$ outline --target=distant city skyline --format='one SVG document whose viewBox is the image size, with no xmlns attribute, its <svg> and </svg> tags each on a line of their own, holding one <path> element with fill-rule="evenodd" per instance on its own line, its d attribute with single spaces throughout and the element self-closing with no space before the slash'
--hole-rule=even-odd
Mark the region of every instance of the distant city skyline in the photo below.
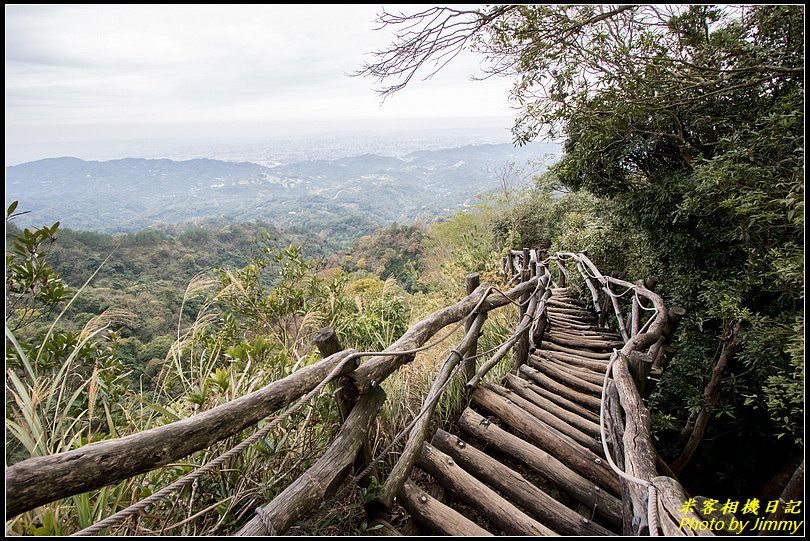
<svg viewBox="0 0 810 541">
<path fill-rule="evenodd" d="M 472 81 L 480 60 L 474 54 L 462 55 L 429 81 L 415 80 L 408 87 L 381 104 L 372 79 L 347 76 L 369 60 L 368 53 L 386 47 L 393 37 L 390 29 L 375 31 L 374 17 L 381 7 L 374 5 L 193 5 L 99 5 L 5 5 L 6 87 L 6 164 L 59 155 L 79 155 L 107 145 L 112 149 L 133 142 L 181 144 L 242 142 L 340 132 L 433 129 L 490 129 L 507 140 L 514 113 L 508 101 L 512 80 L 501 78 Z M 425 5 L 396 5 L 393 9 L 407 13 L 423 9 Z"/>
</svg>

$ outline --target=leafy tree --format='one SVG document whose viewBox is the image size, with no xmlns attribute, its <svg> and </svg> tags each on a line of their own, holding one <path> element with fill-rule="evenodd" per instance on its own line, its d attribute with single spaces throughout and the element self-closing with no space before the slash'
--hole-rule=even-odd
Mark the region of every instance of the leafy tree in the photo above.
<svg viewBox="0 0 810 541">
<path fill-rule="evenodd" d="M 703 445 L 695 456 L 694 477 L 715 478 L 701 473 L 726 470 L 740 483 L 722 485 L 731 492 L 762 481 L 769 468 L 751 468 L 749 463 L 774 463 L 773 458 L 800 451 L 798 447 L 774 443 L 775 437 L 789 434 L 799 447 L 803 443 L 803 406 L 794 389 L 803 376 L 803 362 L 796 361 L 803 325 L 804 166 L 804 6 L 793 5 L 719 6 L 708 5 L 495 5 L 472 11 L 433 7 L 412 15 L 381 14 L 381 24 L 405 26 L 394 43 L 358 72 L 379 79 L 383 96 L 403 89 L 419 70 L 439 68 L 466 48 L 485 56 L 484 76 L 514 76 L 513 100 L 519 108 L 513 132 L 518 144 L 540 137 L 564 137 L 565 155 L 553 169 L 561 184 L 571 189 L 585 189 L 603 200 L 598 216 L 567 214 L 572 231 L 592 229 L 584 238 L 595 239 L 600 228 L 625 234 L 646 258 L 645 267 L 658 275 L 660 288 L 670 304 L 684 305 L 690 314 L 680 333 L 678 354 L 652 402 L 658 414 L 684 418 L 703 407 L 701 396 L 723 337 L 739 320 L 745 321 L 732 361 L 725 367 L 725 382 Z M 725 454 L 739 447 L 740 438 L 750 442 L 748 455 Z M 678 444 L 660 435 L 662 448 L 677 453 Z M 614 262 L 619 272 L 630 263 Z"/>
<path fill-rule="evenodd" d="M 6 253 L 5 264 L 5 320 L 11 331 L 15 331 L 32 323 L 46 316 L 56 307 L 68 299 L 71 293 L 58 274 L 53 271 L 47 258 L 51 248 L 56 239 L 56 234 L 60 224 L 56 222 L 50 227 L 44 226 L 33 231 L 27 228 L 20 232 L 17 228 L 11 227 L 9 222 L 22 213 L 16 212 L 18 204 L 15 200 L 8 208 L 6 214 L 6 228 L 12 237 L 6 241 L 11 243 L 11 251 Z"/>
</svg>

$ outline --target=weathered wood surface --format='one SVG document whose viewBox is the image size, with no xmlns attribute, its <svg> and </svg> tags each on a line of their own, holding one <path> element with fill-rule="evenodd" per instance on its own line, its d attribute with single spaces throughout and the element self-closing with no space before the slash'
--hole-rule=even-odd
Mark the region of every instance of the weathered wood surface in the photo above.
<svg viewBox="0 0 810 541">
<path fill-rule="evenodd" d="M 606 340 L 614 342 L 620 341 L 622 339 L 615 333 L 607 329 L 595 330 L 597 329 L 579 328 L 557 324 L 553 327 L 550 328 L 550 332 L 554 332 L 566 336 L 574 338 L 584 338 L 602 340 Z"/>
<path fill-rule="evenodd" d="M 553 359 L 566 364 L 590 370 L 595 373 L 600 375 L 604 375 L 608 364 L 606 361 L 590 359 L 550 350 L 536 350 L 535 354 L 543 356 L 547 358 Z"/>
<path fill-rule="evenodd" d="M 322 503 L 324 499 L 332 495 L 345 479 L 365 440 L 371 424 L 385 399 L 385 394 L 380 387 L 363 396 L 358 401 L 333 442 L 322 456 L 310 468 L 263 508 L 263 518 L 255 517 L 239 530 L 236 535 L 245 536 L 272 535 L 282 535 L 298 520 Z M 264 525 L 269 522 L 274 530 L 269 532 Z"/>
<path fill-rule="evenodd" d="M 477 337 L 470 346 L 465 355 L 465 370 L 465 380 L 468 381 L 476 374 L 476 364 L 475 357 L 477 353 Z M 480 285 L 480 274 L 472 273 L 465 276 L 465 291 L 467 295 L 472 295 Z M 469 315 L 465 321 L 465 334 L 467 334 L 478 316 Z M 480 316 L 486 318 L 485 313 Z"/>
<path fill-rule="evenodd" d="M 614 525 L 621 525 L 622 517 L 622 508 L 619 500 L 542 449 L 510 433 L 491 423 L 478 413 L 468 408 L 462 413 L 457 424 L 462 431 L 494 448 L 543 476 L 572 497 L 581 502 Z"/>
<path fill-rule="evenodd" d="M 537 352 L 533 358 L 534 362 L 539 365 L 546 364 L 571 376 L 598 386 L 600 389 L 604 379 L 604 375 L 589 369 L 580 367 L 557 359 L 542 352 Z"/>
<path fill-rule="evenodd" d="M 613 535 L 610 531 L 596 523 L 583 517 L 550 496 L 526 479 L 520 474 L 464 441 L 442 430 L 438 430 L 432 440 L 434 446 L 452 458 L 467 471 L 496 490 L 510 501 L 528 512 L 531 516 L 552 529 L 564 535 Z"/>
<path fill-rule="evenodd" d="M 642 402 L 629 371 L 625 355 L 619 355 L 613 366 L 612 373 L 626 420 L 622 443 L 625 456 L 625 472 L 630 475 L 647 481 L 658 475 L 655 466 L 655 455 L 650 438 L 650 421 L 649 412 Z M 647 514 L 647 488 L 635 483 L 629 483 L 628 487 L 632 509 L 632 527 L 633 535 L 644 535 L 649 529 Z"/>
<path fill-rule="evenodd" d="M 528 535 L 557 535 L 554 531 L 528 516 L 497 493 L 462 468 L 449 456 L 425 442 L 420 457 L 419 466 L 429 473 L 450 490 L 461 500 L 466 502 L 508 534 L 521 536 Z"/>
<path fill-rule="evenodd" d="M 624 472 L 624 451 L 623 446 L 624 422 L 617 390 L 614 382 L 610 380 L 605 390 L 604 407 L 603 411 L 605 416 L 605 438 L 615 464 L 620 470 Z M 633 535 L 631 522 L 633 509 L 629 489 L 628 480 L 620 477 L 623 520 L 622 535 Z"/>
<path fill-rule="evenodd" d="M 568 317 L 577 321 L 596 321 L 596 317 L 592 311 L 583 308 L 567 307 L 562 306 L 558 303 L 553 303 L 550 300 L 549 307 L 549 312 L 555 316 Z"/>
<path fill-rule="evenodd" d="M 336 333 L 332 327 L 326 327 L 319 330 L 313 338 L 313 343 L 316 347 L 321 355 L 324 359 L 343 350 Z M 329 384 L 331 390 L 334 394 L 342 420 L 343 422 L 347 418 L 355 402 L 348 397 L 345 391 L 342 387 L 344 383 L 342 376 Z"/>
<path fill-rule="evenodd" d="M 682 509 L 689 497 L 678 482 L 670 477 L 656 476 L 651 481 L 657 492 L 657 503 L 659 524 L 662 534 L 668 536 L 715 536 L 710 529 L 703 530 L 690 528 L 680 529 L 680 523 L 684 518 L 700 522 L 704 519 L 692 511 L 684 513 Z"/>
<path fill-rule="evenodd" d="M 624 342 L 618 341 L 607 341 L 601 338 L 593 339 L 582 337 L 572 337 L 569 335 L 558 333 L 553 329 L 546 333 L 545 338 L 561 346 L 576 349 L 582 349 L 593 350 L 599 352 L 611 351 L 614 349 L 620 349 L 624 346 Z"/>
<path fill-rule="evenodd" d="M 532 296 L 527 309 L 522 315 L 518 326 L 512 335 L 505 341 L 501 345 L 495 353 L 486 361 L 481 365 L 477 373 L 467 383 L 467 388 L 472 388 L 476 386 L 490 370 L 494 368 L 514 345 L 524 336 L 524 333 L 529 331 L 533 317 L 537 308 L 538 300 L 537 296 Z"/>
<path fill-rule="evenodd" d="M 546 341 L 544 341 L 540 349 L 543 350 L 549 350 L 574 355 L 588 359 L 608 361 L 613 353 L 604 352 L 584 351 L 562 346 Z"/>
<path fill-rule="evenodd" d="M 593 410 L 562 396 L 558 393 L 544 388 L 531 379 L 531 375 L 539 373 L 534 369 L 527 366 L 521 367 L 521 374 L 525 380 L 530 385 L 530 389 L 542 397 L 579 416 L 595 423 L 599 423 L 599 416 Z"/>
<path fill-rule="evenodd" d="M 408 329 L 400 338 L 383 352 L 393 352 L 416 349 L 422 346 L 441 329 L 466 317 L 479 302 L 483 293 L 489 289 L 484 283 L 480 288 L 457 303 L 436 311 Z M 360 395 L 379 384 L 400 366 L 412 360 L 412 355 L 393 355 L 387 356 L 376 356 L 365 362 L 350 375 L 354 394 Z M 517 286 L 502 294 L 489 294 L 479 306 L 479 312 L 487 312 L 517 299 L 526 291 L 532 291 L 539 285 L 540 289 L 544 289 L 550 276 L 535 277 Z"/>
<path fill-rule="evenodd" d="M 600 430 L 597 423 L 574 413 L 558 405 L 552 401 L 542 396 L 533 390 L 531 384 L 527 381 L 511 374 L 507 374 L 504 380 L 506 386 L 527 400 L 535 404 L 550 414 L 556 417 L 566 424 L 576 428 L 581 432 L 595 439 L 600 437 Z"/>
<path fill-rule="evenodd" d="M 550 301 L 548 305 L 562 308 L 581 309 L 587 310 L 587 308 L 583 302 L 578 299 L 573 298 L 573 297 L 556 295 Z"/>
<path fill-rule="evenodd" d="M 157 468 L 176 461 L 192 453 L 206 448 L 255 424 L 276 410 L 312 390 L 336 367 L 354 351 L 345 350 L 300 370 L 281 380 L 276 381 L 250 394 L 189 418 L 128 436 L 92 444 L 67 452 L 24 460 L 6 469 L 6 517 L 10 518 L 40 505 L 72 495 L 90 491 Z M 344 374 L 355 368 L 350 360 Z"/>
<path fill-rule="evenodd" d="M 519 388 L 515 390 L 498 385 L 486 384 L 484 387 L 495 392 L 513 403 L 528 413 L 544 423 L 550 428 L 559 433 L 559 437 L 571 440 L 567 443 L 575 443 L 587 448 L 601 456 L 603 452 L 601 445 L 595 438 L 583 432 L 552 414 L 523 396 L 523 389 Z"/>
<path fill-rule="evenodd" d="M 598 399 L 594 395 L 573 389 L 564 384 L 557 381 L 529 365 L 526 365 L 521 368 L 521 373 L 537 385 L 550 391 L 555 394 L 586 408 L 594 412 L 598 412 L 600 404 Z"/>
<path fill-rule="evenodd" d="M 609 329 L 598 325 L 589 324 L 575 319 L 563 321 L 561 321 L 561 318 L 555 316 L 555 321 L 552 323 L 551 328 L 555 327 L 561 329 L 568 331 L 590 332 L 613 337 L 619 337 L 616 333 Z"/>
<path fill-rule="evenodd" d="M 467 333 L 457 348 L 447 357 L 435 379 L 433 384 L 425 398 L 421 410 L 425 412 L 417 421 L 411 430 L 406 444 L 399 459 L 391 471 L 385 483 L 377 496 L 377 502 L 386 508 L 390 507 L 400 487 L 410 473 L 412 467 L 421 452 L 422 443 L 427 438 L 432 414 L 441 397 L 441 391 L 466 352 L 477 339 L 485 320 L 485 315 L 479 315 L 475 319 Z"/>
<path fill-rule="evenodd" d="M 458 512 L 434 498 L 411 481 L 406 481 L 398 494 L 398 500 L 413 518 L 429 530 L 448 536 L 492 536 L 493 534 L 481 527 Z"/>
<path fill-rule="evenodd" d="M 542 358 L 534 357 L 529 361 L 529 366 L 538 370 L 553 379 L 558 383 L 563 384 L 568 387 L 582 393 L 586 393 L 595 396 L 601 396 L 601 385 L 593 383 L 559 368 L 552 362 L 545 361 Z"/>
<path fill-rule="evenodd" d="M 516 405 L 515 403 L 488 389 L 479 386 L 472 394 L 473 402 L 495 415 L 514 429 L 527 437 L 537 446 L 542 448 L 573 469 L 615 494 L 619 493 L 620 488 L 618 478 L 603 459 L 588 449 L 574 442 Z"/>
</svg>

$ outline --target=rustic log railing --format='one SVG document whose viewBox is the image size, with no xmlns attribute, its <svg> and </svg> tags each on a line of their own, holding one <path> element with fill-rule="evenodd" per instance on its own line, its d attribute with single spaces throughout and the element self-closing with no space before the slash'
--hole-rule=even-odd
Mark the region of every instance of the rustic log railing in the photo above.
<svg viewBox="0 0 810 541">
<path fill-rule="evenodd" d="M 559 253 L 542 261 L 535 250 L 510 251 L 502 266 L 513 287 L 504 292 L 468 276 L 466 297 L 450 306 L 438 310 L 418 322 L 382 352 L 333 351 L 339 347 L 322 334 L 316 343 L 326 358 L 253 393 L 190 418 L 122 438 L 91 444 L 69 452 L 25 460 L 6 469 L 6 519 L 49 502 L 93 490 L 169 464 L 253 426 L 276 410 L 319 391 L 331 380 L 340 379 L 339 403 L 344 424 L 325 455 L 246 524 L 236 535 L 281 534 L 337 491 L 346 482 L 360 450 L 369 447 L 364 435 L 385 397 L 379 385 L 402 366 L 413 361 L 417 352 L 439 345 L 463 325 L 465 335 L 454 349 L 450 349 L 417 416 L 394 441 L 407 438 L 404 449 L 374 501 L 378 508 L 389 508 L 396 497 L 407 507 L 414 505 L 416 487 L 408 479 L 412 467 L 418 462 L 428 468 L 440 468 L 432 457 L 441 452 L 428 445 L 430 418 L 443 392 L 455 374 L 462 373 L 469 389 L 477 388 L 475 399 L 500 403 L 499 395 L 481 384 L 486 374 L 514 349 L 513 373 L 533 372 L 526 363 L 530 352 L 539 348 L 547 323 L 546 311 L 554 287 L 577 286 L 571 265 L 575 265 L 602 326 L 608 321 L 604 309 L 610 305 L 623 342 L 617 343 L 605 381 L 599 427 L 607 458 L 622 475 L 624 533 L 635 534 L 680 532 L 673 517 L 684 516 L 673 502 L 683 501 L 683 490 L 675 480 L 658 476 L 650 435 L 649 414 L 642 400 L 652 374 L 666 367 L 673 334 L 683 310 L 666 308 L 661 298 L 644 285 L 603 276 L 584 253 Z M 511 304 L 519 306 L 519 321 L 513 333 L 476 370 L 477 342 L 490 311 Z M 521 526 L 520 532 L 544 533 L 545 527 L 532 523 Z M 585 487 L 574 487 L 584 498 L 602 501 Z M 582 464 L 594 476 L 604 476 L 603 467 Z M 452 324 L 454 328 L 439 340 L 428 342 Z M 97 533 L 101 530 L 89 528 L 79 534 Z M 462 516 L 454 518 L 458 524 L 466 524 Z M 582 428 L 595 431 L 593 422 Z M 622 313 L 622 301 L 631 305 Z M 472 524 L 464 530 L 477 531 Z"/>
<path fill-rule="evenodd" d="M 630 535 L 683 533 L 679 528 L 679 520 L 686 516 L 700 520 L 696 515 L 685 514 L 681 508 L 685 492 L 673 478 L 658 476 L 655 451 L 651 441 L 649 412 L 641 399 L 651 390 L 648 381 L 654 365 L 661 371 L 672 351 L 669 346 L 676 328 L 685 311 L 677 307 L 667 309 L 661 297 L 646 287 L 644 282 L 631 283 L 611 276 L 604 276 L 584 253 L 558 253 L 543 264 L 557 263 L 557 286 L 572 285 L 573 280 L 567 265 L 574 263 L 587 290 L 600 324 L 604 325 L 608 319 L 603 310 L 608 303 L 612 306 L 615 321 L 624 343 L 620 349 L 614 349 L 605 377 L 600 412 L 600 429 L 606 456 L 621 478 L 624 507 L 624 533 Z M 525 252 L 512 251 L 509 255 L 513 262 L 503 265 L 507 269 L 526 266 L 519 261 L 525 257 Z M 641 324 L 643 311 L 653 312 L 645 323 Z M 630 303 L 629 311 L 622 311 L 622 301 Z"/>
</svg>

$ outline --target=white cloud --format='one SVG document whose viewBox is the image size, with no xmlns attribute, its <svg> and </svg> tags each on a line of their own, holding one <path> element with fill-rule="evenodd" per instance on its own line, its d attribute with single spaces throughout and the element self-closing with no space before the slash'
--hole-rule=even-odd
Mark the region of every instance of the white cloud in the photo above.
<svg viewBox="0 0 810 541">
<path fill-rule="evenodd" d="M 382 104 L 371 88 L 375 82 L 366 78 L 350 78 L 346 74 L 358 69 L 371 51 L 389 44 L 390 32 L 373 32 L 376 5 L 190 5 L 67 6 L 51 5 L 6 6 L 6 138 L 31 143 L 44 138 L 86 138 L 88 130 L 99 138 L 121 138 L 138 126 L 142 133 L 163 133 L 162 126 L 178 124 L 216 126 L 218 122 L 256 122 L 418 118 L 511 117 L 507 102 L 510 82 L 504 79 L 470 82 L 477 61 L 476 57 L 461 58 L 428 82 L 417 81 Z M 409 12 L 408 5 L 395 7 Z"/>
</svg>

